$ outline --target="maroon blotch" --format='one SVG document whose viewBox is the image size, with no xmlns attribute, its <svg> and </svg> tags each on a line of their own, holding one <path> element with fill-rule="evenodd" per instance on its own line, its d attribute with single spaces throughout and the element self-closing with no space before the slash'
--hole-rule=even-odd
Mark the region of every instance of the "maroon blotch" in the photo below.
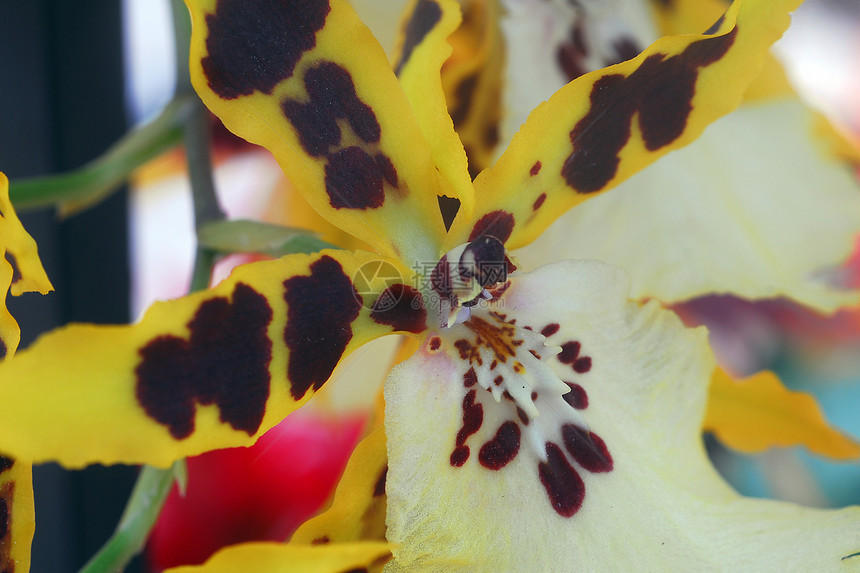
<svg viewBox="0 0 860 573">
<path fill-rule="evenodd" d="M 523 424 L 527 426 L 530 422 L 528 416 L 524 410 L 518 406 L 517 406 L 516 410 L 519 418 Z"/>
<path fill-rule="evenodd" d="M 501 425 L 492 439 L 485 443 L 481 448 L 478 455 L 479 463 L 488 469 L 496 471 L 500 470 L 514 459 L 518 453 L 520 446 L 521 432 L 519 426 L 516 422 L 509 420 Z"/>
<path fill-rule="evenodd" d="M 542 165 L 541 161 L 536 161 L 531 167 L 529 172 L 531 176 L 535 176 L 540 172 Z"/>
<path fill-rule="evenodd" d="M 570 341 L 561 345 L 562 351 L 557 355 L 557 359 L 561 362 L 567 364 L 573 364 L 579 356 L 581 348 L 581 344 L 577 341 Z"/>
<path fill-rule="evenodd" d="M 604 441 L 596 434 L 572 424 L 564 424 L 562 428 L 562 436 L 565 447 L 572 457 L 586 470 L 597 473 L 608 472 L 613 469 L 613 459 Z"/>
<path fill-rule="evenodd" d="M 207 55 L 201 63 L 210 88 L 222 98 L 231 99 L 258 91 L 269 94 L 279 82 L 292 76 L 296 65 L 304 53 L 316 45 L 316 32 L 323 28 L 330 9 L 328 0 L 304 0 L 296 3 L 279 0 L 218 0 L 214 14 L 206 15 L 208 34 L 206 41 Z"/>
<path fill-rule="evenodd" d="M 438 337 L 432 337 L 429 342 L 429 347 L 431 351 L 434 351 L 438 350 L 441 346 L 441 339 Z"/>
<path fill-rule="evenodd" d="M 402 284 L 394 284 L 383 291 L 372 306 L 370 316 L 377 323 L 391 326 L 394 331 L 412 332 L 417 334 L 426 330 L 426 312 L 421 293 L 411 286 Z"/>
<path fill-rule="evenodd" d="M 477 394 L 476 390 L 471 390 L 465 395 L 462 405 L 462 426 L 456 437 L 455 448 L 451 455 L 450 460 L 451 465 L 459 467 L 463 465 L 469 456 L 469 448 L 465 444 L 466 440 L 480 429 L 483 422 L 483 408 L 481 404 L 475 402 Z"/>
<path fill-rule="evenodd" d="M 384 184 L 385 174 L 380 170 L 380 166 L 369 154 L 359 147 L 351 146 L 336 152 L 328 156 L 328 162 L 325 167 L 325 183 L 330 205 L 335 208 L 359 209 L 378 208 L 382 206 L 385 200 Z"/>
<path fill-rule="evenodd" d="M 570 391 L 561 397 L 572 407 L 580 410 L 588 408 L 588 396 L 584 388 L 579 384 L 568 382 L 564 382 L 570 387 Z"/>
<path fill-rule="evenodd" d="M 455 129 L 459 128 L 463 122 L 468 116 L 472 104 L 474 92 L 477 86 L 478 74 L 473 74 L 468 76 L 459 83 L 455 89 L 454 94 L 455 103 L 450 111 L 450 115 Z"/>
<path fill-rule="evenodd" d="M 560 330 L 560 326 L 558 323 L 552 323 L 547 325 L 541 330 L 541 334 L 545 337 L 551 336 Z"/>
<path fill-rule="evenodd" d="M 505 243 L 510 236 L 513 230 L 515 222 L 514 216 L 510 213 L 501 210 L 488 213 L 479 219 L 475 224 L 469 236 L 469 242 L 483 235 L 488 235 L 497 238 L 501 243 Z"/>
<path fill-rule="evenodd" d="M 534 202 L 532 207 L 534 211 L 538 210 L 544 203 L 547 197 L 546 193 L 542 193 Z"/>
<path fill-rule="evenodd" d="M 7 250 L 5 254 L 5 258 L 11 267 L 13 271 L 12 276 L 12 284 L 16 283 L 22 279 L 22 275 L 15 256 Z"/>
<path fill-rule="evenodd" d="M 442 12 L 440 6 L 435 2 L 431 0 L 419 0 L 406 25 L 404 36 L 404 44 L 402 54 L 398 63 L 395 68 L 395 74 L 399 76 L 403 67 L 408 61 L 413 51 L 440 20 L 442 16 Z"/>
<path fill-rule="evenodd" d="M 470 367 L 470 368 L 464 375 L 464 386 L 468 388 L 474 386 L 477 382 L 477 375 L 475 369 Z"/>
<path fill-rule="evenodd" d="M 585 496 L 585 485 L 578 473 L 567 461 L 560 447 L 554 443 L 546 443 L 547 461 L 539 463 L 538 468 L 539 478 L 545 489 L 552 507 L 561 517 L 572 517 L 580 508 Z"/>
<path fill-rule="evenodd" d="M 357 292 L 338 261 L 328 256 L 324 256 L 310 266 L 311 276 L 297 276 L 284 281 L 285 292 L 284 297 L 288 305 L 286 327 L 284 331 L 284 341 L 290 351 L 287 374 L 291 387 L 291 395 L 297 400 L 303 397 L 310 388 L 319 389 L 327 380 L 336 366 L 353 335 L 351 324 L 358 316 L 362 306 L 362 298 Z"/>
<path fill-rule="evenodd" d="M 266 332 L 274 314 L 265 297 L 246 284 L 237 283 L 232 295 L 232 301 L 225 297 L 217 297 L 203 302 L 187 325 L 191 335 L 188 340 L 170 335 L 157 336 L 138 351 L 141 359 L 135 370 L 137 399 L 149 417 L 167 426 L 173 438 L 182 439 L 193 433 L 196 404 L 218 406 L 221 420 L 235 429 L 254 434 L 262 421 L 270 388 L 269 364 L 272 357 L 272 343 Z"/>
<path fill-rule="evenodd" d="M 592 366 L 592 362 L 591 357 L 585 356 L 579 358 L 573 363 L 572 367 L 575 372 L 582 374 L 589 372 Z"/>
<path fill-rule="evenodd" d="M 667 58 L 665 54 L 650 55 L 628 78 L 618 74 L 607 75 L 597 80 L 592 87 L 589 112 L 576 124 L 570 134 L 573 151 L 563 164 L 561 174 L 571 188 L 580 193 L 596 192 L 604 188 L 615 175 L 620 161 L 618 154 L 630 138 L 632 118 L 637 114 L 645 146 L 651 152 L 673 143 L 684 131 L 691 109 L 699 68 L 709 65 L 722 57 L 733 44 L 737 31 L 737 25 L 729 34 L 697 41 L 691 44 L 679 55 Z"/>
<path fill-rule="evenodd" d="M 307 103 L 285 98 L 281 105 L 283 113 L 297 130 L 302 146 L 307 153 L 314 156 L 325 155 L 331 147 L 339 145 L 341 138 L 341 131 L 337 120 L 344 120 L 361 140 L 367 143 L 379 142 L 381 135 L 380 126 L 372 109 L 358 98 L 351 75 L 348 70 L 333 62 L 324 62 L 305 72 L 304 81 L 308 97 Z"/>
</svg>

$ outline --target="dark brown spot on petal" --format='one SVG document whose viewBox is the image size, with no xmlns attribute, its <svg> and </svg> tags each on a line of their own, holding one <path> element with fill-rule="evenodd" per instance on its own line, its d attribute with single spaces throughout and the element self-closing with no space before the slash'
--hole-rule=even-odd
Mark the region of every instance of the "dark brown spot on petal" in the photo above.
<svg viewBox="0 0 860 573">
<path fill-rule="evenodd" d="M 464 375 L 464 386 L 468 388 L 474 386 L 477 382 L 477 376 L 476 372 L 474 368 L 470 367 L 470 368 Z"/>
<path fill-rule="evenodd" d="M 344 120 L 356 136 L 366 143 L 375 143 L 380 141 L 381 134 L 380 127 L 373 110 L 358 98 L 352 77 L 348 70 L 333 62 L 324 62 L 305 72 L 304 81 L 308 97 L 306 102 L 287 99 L 282 102 L 282 109 L 285 115 L 298 131 L 301 143 L 306 152 L 314 156 L 326 155 L 330 147 L 337 146 L 341 140 L 341 131 L 337 120 Z"/>
<path fill-rule="evenodd" d="M 5 258 L 11 267 L 13 272 L 12 275 L 12 284 L 16 283 L 22 279 L 22 275 L 15 256 L 7 250 L 5 254 Z"/>
<path fill-rule="evenodd" d="M 504 377 L 500 375 L 494 379 L 494 385 L 499 386 L 504 382 Z"/>
<path fill-rule="evenodd" d="M 385 489 L 387 477 L 388 468 L 387 464 L 386 464 L 376 482 L 374 486 L 373 495 L 375 497 L 381 496 L 385 494 Z"/>
<path fill-rule="evenodd" d="M 565 343 L 561 346 L 562 350 L 557 356 L 557 359 L 561 362 L 567 364 L 573 364 L 579 356 L 581 348 L 581 344 L 577 341 L 570 341 Z"/>
<path fill-rule="evenodd" d="M 455 129 L 458 129 L 467 117 L 472 105 L 474 92 L 477 85 L 478 75 L 472 74 L 463 79 L 457 86 L 454 91 L 454 101 L 453 105 L 449 107 L 450 111 L 450 115 Z"/>
<path fill-rule="evenodd" d="M 568 80 L 571 81 L 590 71 L 584 62 L 588 52 L 584 37 L 583 26 L 584 22 L 582 18 L 577 18 L 573 26 L 571 27 L 567 41 L 558 46 L 556 53 L 556 59 L 559 67 Z"/>
<path fill-rule="evenodd" d="M 492 439 L 485 443 L 481 448 L 478 455 L 478 459 L 482 466 L 492 470 L 497 471 L 501 469 L 513 460 L 519 452 L 520 445 L 521 433 L 519 426 L 516 422 L 509 420 L 501 425 Z"/>
<path fill-rule="evenodd" d="M 344 273 L 341 264 L 330 256 L 324 256 L 310 266 L 311 276 L 299 276 L 288 279 L 284 282 L 285 292 L 284 297 L 288 305 L 287 316 L 287 325 L 284 331 L 284 340 L 290 352 L 287 373 L 291 386 L 291 395 L 297 400 L 303 397 L 310 388 L 319 389 L 327 380 L 342 356 L 353 335 L 351 324 L 359 315 L 363 299 L 356 291 L 351 281 Z"/>
<path fill-rule="evenodd" d="M 437 351 L 441 346 L 441 339 L 438 337 L 432 337 L 429 342 L 429 349 L 432 351 Z M 474 375 L 474 371 L 473 369 L 473 373 Z"/>
<path fill-rule="evenodd" d="M 479 430 L 483 422 L 483 408 L 481 404 L 475 402 L 477 394 L 475 390 L 471 390 L 465 396 L 462 404 L 463 420 L 462 426 L 456 437 L 455 448 L 450 457 L 450 462 L 452 466 L 460 467 L 466 462 L 469 456 L 470 452 L 469 448 L 465 444 L 468 438 Z"/>
<path fill-rule="evenodd" d="M 536 176 L 540 171 L 542 167 L 542 165 L 541 161 L 536 161 L 531 167 L 529 172 L 531 176 Z"/>
<path fill-rule="evenodd" d="M 497 238 L 501 243 L 505 243 L 510 236 L 513 230 L 515 222 L 514 216 L 510 213 L 501 210 L 488 213 L 479 219 L 475 224 L 469 236 L 469 242 L 483 235 L 488 235 Z"/>
<path fill-rule="evenodd" d="M 570 187 L 581 194 L 595 192 L 604 188 L 615 175 L 620 161 L 618 154 L 630 138 L 632 118 L 638 113 L 639 124 L 646 149 L 655 151 L 675 141 L 683 132 L 692 109 L 692 101 L 700 68 L 719 60 L 733 44 L 737 30 L 736 26 L 731 32 L 723 36 L 699 40 L 691 44 L 679 55 L 667 58 L 664 54 L 652 54 L 628 77 L 616 74 L 604 76 L 594 83 L 590 97 L 592 106 L 570 133 L 573 151 L 564 163 L 561 173 Z"/>
<path fill-rule="evenodd" d="M 528 417 L 528 416 L 524 410 L 518 406 L 517 406 L 516 410 L 519 418 L 524 425 L 529 425 L 530 421 Z"/>
<path fill-rule="evenodd" d="M 330 543 L 330 538 L 327 536 L 323 536 L 316 538 L 311 541 L 311 545 L 324 545 Z"/>
<path fill-rule="evenodd" d="M 613 467 L 613 460 L 604 441 L 596 434 L 572 424 L 564 424 L 562 428 L 562 436 L 565 447 L 572 457 L 586 470 L 597 473 L 611 471 Z"/>
<path fill-rule="evenodd" d="M 394 284 L 384 290 L 373 304 L 370 315 L 375 322 L 391 326 L 394 331 L 402 331 L 414 333 L 420 333 L 426 330 L 426 312 L 421 293 L 411 286 L 402 284 Z"/>
<path fill-rule="evenodd" d="M 8 353 L 8 349 L 6 343 L 2 340 L 4 339 L 0 338 L 0 360 L 2 360 L 6 357 Z"/>
<path fill-rule="evenodd" d="M 219 408 L 221 421 L 249 434 L 254 434 L 262 421 L 269 392 L 270 376 L 268 368 L 272 357 L 272 343 L 266 332 L 274 314 L 265 297 L 246 284 L 238 283 L 233 292 L 231 301 L 224 296 L 203 301 L 187 326 L 190 332 L 189 340 L 170 335 L 157 336 L 138 351 L 142 360 L 135 369 L 137 379 L 136 390 L 137 399 L 150 417 L 167 426 L 175 439 L 183 439 L 193 432 L 197 403 L 204 405 L 215 404 Z"/>
<path fill-rule="evenodd" d="M 576 409 L 586 409 L 588 406 L 588 396 L 584 388 L 579 384 L 568 382 L 564 382 L 570 387 L 570 391 L 562 396 L 565 401 L 572 407 Z"/>
<path fill-rule="evenodd" d="M 360 568 L 354 568 L 341 572 L 342 573 L 369 573 L 369 569 L 362 567 Z"/>
<path fill-rule="evenodd" d="M 450 465 L 454 467 L 460 467 L 465 464 L 468 459 L 470 455 L 470 450 L 469 446 L 465 445 L 460 445 L 455 447 L 450 456 L 449 461 Z"/>
<path fill-rule="evenodd" d="M 419 0 L 406 25 L 404 44 L 401 56 L 399 61 L 395 68 L 395 74 L 400 75 L 402 69 L 407 63 L 413 51 L 440 20 L 442 16 L 442 11 L 439 5 L 435 2 L 431 0 Z"/>
<path fill-rule="evenodd" d="M 385 201 L 384 184 L 385 176 L 375 159 L 362 149 L 355 146 L 351 146 L 331 154 L 325 168 L 325 184 L 331 206 L 337 209 L 345 208 L 352 209 L 364 209 L 381 207 Z"/>
<path fill-rule="evenodd" d="M 585 496 L 585 485 L 578 473 L 566 460 L 562 451 L 559 446 L 553 443 L 546 443 L 547 462 L 539 462 L 538 468 L 539 478 L 547 493 L 552 508 L 560 515 L 564 517 L 572 517 L 580 508 Z"/>
<path fill-rule="evenodd" d="M 4 456 L 0 456 L 0 474 L 10 469 L 14 466 L 15 460 L 11 458 Z"/>
<path fill-rule="evenodd" d="M 587 356 L 576 359 L 572 366 L 575 372 L 582 374 L 590 371 L 592 364 L 591 358 Z"/>
<path fill-rule="evenodd" d="M 556 333 L 560 329 L 560 325 L 557 323 L 552 323 L 547 325 L 541 330 L 541 334 L 546 337 L 549 337 Z"/>
<path fill-rule="evenodd" d="M 0 487 L 0 570 L 4 573 L 14 573 L 16 564 L 11 555 L 13 543 L 12 536 L 12 524 L 14 517 L 11 512 L 14 507 L 14 496 L 15 486 L 14 482 L 9 482 Z"/>
<path fill-rule="evenodd" d="M 546 193 L 542 193 L 534 202 L 532 207 L 534 211 L 538 210 L 543 204 L 545 201 L 547 196 Z"/>
<path fill-rule="evenodd" d="M 328 0 L 309 0 L 295 1 L 273 0 L 218 0 L 215 13 L 206 16 L 208 35 L 206 42 L 207 55 L 202 61 L 203 71 L 212 90 L 222 98 L 231 99 L 258 91 L 269 94 L 279 82 L 292 76 L 295 67 L 304 53 L 316 46 L 316 32 L 322 29 L 330 9 Z"/>
</svg>

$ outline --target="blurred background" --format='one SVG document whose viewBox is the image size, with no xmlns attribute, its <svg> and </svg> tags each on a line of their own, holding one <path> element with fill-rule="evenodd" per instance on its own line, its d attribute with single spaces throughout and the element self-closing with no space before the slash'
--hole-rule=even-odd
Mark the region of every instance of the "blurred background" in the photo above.
<svg viewBox="0 0 860 573">
<path fill-rule="evenodd" d="M 84 3 L 56 0 L 0 1 L 0 168 L 12 180 L 73 170 L 96 158 L 132 127 L 155 117 L 173 96 L 176 70 L 169 0 L 94 0 Z M 131 321 L 154 299 L 178 296 L 187 291 L 194 251 L 191 203 L 181 155 L 163 158 L 138 174 L 136 189 L 122 189 L 95 208 L 62 218 L 49 208 L 20 213 L 26 227 L 37 240 L 44 264 L 57 290 L 48 296 L 26 295 L 8 302 L 22 329 L 22 349 L 42 332 L 71 321 L 118 323 Z M 846 311 L 828 320 L 779 301 L 754 304 L 734 299 L 713 298 L 695 302 L 683 310 L 691 320 L 711 324 L 716 344 L 722 352 L 739 353 L 751 369 L 769 368 L 778 372 L 789 387 L 815 392 L 832 423 L 860 437 L 860 315 Z M 77 571 L 98 549 L 115 528 L 137 473 L 136 467 L 95 467 L 72 473 L 50 464 L 34 468 L 37 522 L 32 569 L 36 573 Z M 799 90 L 840 125 L 860 136 L 860 13 L 856 0 L 809 0 L 796 14 L 793 27 L 777 48 Z M 860 465 L 828 462 L 799 450 L 779 450 L 759 456 L 740 456 L 708 442 L 720 470 L 745 494 L 782 497 L 813 505 L 826 506 L 860 502 Z M 278 168 L 265 152 L 238 142 L 215 126 L 218 195 L 229 215 L 263 218 L 277 193 Z M 392 50 L 401 2 L 363 0 L 355 3 L 387 49 Z M 316 445 L 339 453 L 339 461 L 324 471 L 335 479 L 359 433 L 360 422 L 352 421 Z M 146 571 L 140 559 L 128 571 Z M 845 271 L 860 274 L 860 261 Z M 182 527 L 194 529 L 193 519 Z"/>
</svg>

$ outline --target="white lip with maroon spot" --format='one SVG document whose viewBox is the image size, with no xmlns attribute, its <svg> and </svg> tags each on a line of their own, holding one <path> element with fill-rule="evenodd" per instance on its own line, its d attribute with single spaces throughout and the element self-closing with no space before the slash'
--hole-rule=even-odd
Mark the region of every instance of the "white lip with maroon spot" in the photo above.
<svg viewBox="0 0 860 573">
<path fill-rule="evenodd" d="M 561 347 L 546 343 L 546 337 L 536 331 L 502 320 L 492 309 L 476 308 L 473 315 L 491 324 L 514 328 L 514 334 L 510 339 L 523 341 L 504 362 L 498 361 L 492 370 L 491 366 L 497 359 L 494 351 L 485 344 L 476 345 L 477 334 L 467 323 L 458 323 L 439 331 L 446 347 L 453 349 L 456 341 L 464 339 L 477 346 L 480 360 L 460 360 L 459 379 L 463 378 L 470 368 L 474 369 L 477 376 L 477 385 L 491 394 L 497 404 L 502 404 L 506 391 L 513 400 L 513 405 L 520 408 L 528 417 L 529 423 L 524 425 L 512 407 L 512 415 L 507 417 L 519 425 L 524 437 L 539 460 L 546 461 L 546 446 L 548 442 L 562 443 L 561 429 L 564 424 L 573 424 L 587 431 L 589 427 L 580 412 L 569 405 L 562 396 L 570 391 L 570 386 L 561 380 L 550 365 L 555 356 L 561 352 Z M 515 372 L 514 366 L 517 362 L 522 365 L 522 373 Z M 498 386 L 494 381 L 500 374 L 504 379 Z M 479 393 L 478 399 L 484 404 L 483 393 Z M 537 399 L 532 399 L 533 393 L 537 393 Z"/>
</svg>

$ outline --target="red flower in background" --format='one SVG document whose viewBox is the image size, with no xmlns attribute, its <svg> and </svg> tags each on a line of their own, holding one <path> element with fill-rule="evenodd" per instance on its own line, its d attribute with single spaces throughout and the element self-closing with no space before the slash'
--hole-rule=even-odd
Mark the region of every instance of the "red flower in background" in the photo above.
<svg viewBox="0 0 860 573">
<path fill-rule="evenodd" d="M 366 419 L 364 415 L 329 417 L 311 414 L 290 416 L 273 428 L 249 448 L 233 448 L 209 452 L 187 460 L 188 484 L 185 496 L 181 496 L 176 485 L 170 494 L 149 541 L 146 555 L 153 571 L 179 565 L 202 563 L 219 548 L 237 543 L 255 540 L 286 540 L 299 525 L 317 512 L 331 495 L 353 449 L 360 438 Z"/>
</svg>

